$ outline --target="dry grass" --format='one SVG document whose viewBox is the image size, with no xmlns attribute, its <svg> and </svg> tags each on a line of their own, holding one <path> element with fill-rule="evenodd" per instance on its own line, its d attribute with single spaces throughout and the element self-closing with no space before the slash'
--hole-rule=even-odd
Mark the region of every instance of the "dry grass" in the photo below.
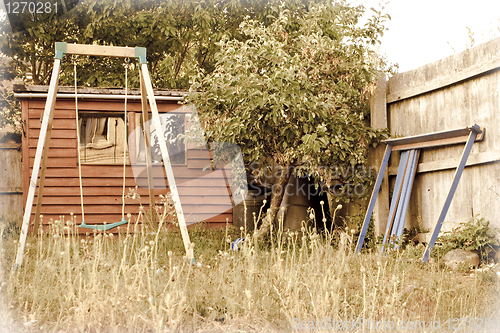
<svg viewBox="0 0 500 333">
<path fill-rule="evenodd" d="M 35 332 L 157 332 L 180 331 L 290 331 L 300 325 L 304 327 L 323 323 L 326 330 L 333 320 L 346 322 L 354 320 L 391 321 L 397 324 L 403 320 L 424 323 L 441 320 L 441 332 L 446 331 L 445 321 L 450 318 L 499 318 L 497 301 L 500 284 L 495 273 L 452 273 L 435 264 L 422 264 L 415 261 L 422 249 L 414 247 L 384 256 L 369 253 L 353 255 L 351 235 L 344 233 L 317 233 L 314 229 L 286 236 L 279 230 L 272 230 L 268 240 L 259 242 L 249 234 L 240 251 L 232 252 L 226 239 L 239 237 L 241 231 L 232 229 L 209 231 L 196 228 L 191 233 L 197 264 L 191 266 L 184 257 L 180 234 L 161 227 L 156 231 L 130 224 L 130 233 L 118 235 L 100 233 L 84 238 L 78 237 L 71 220 L 53 222 L 50 232 L 28 239 L 25 261 L 21 269 L 11 270 L 15 252 L 15 239 L 2 239 L 2 265 L 4 269 L 0 291 L 5 307 L 0 310 L 5 325 L 17 325 L 18 329 Z"/>
</svg>

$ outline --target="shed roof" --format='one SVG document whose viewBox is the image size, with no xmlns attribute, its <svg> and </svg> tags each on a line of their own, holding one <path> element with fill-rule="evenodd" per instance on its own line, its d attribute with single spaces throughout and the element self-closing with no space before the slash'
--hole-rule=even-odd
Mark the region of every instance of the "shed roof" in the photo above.
<svg viewBox="0 0 500 333">
<path fill-rule="evenodd" d="M 78 87 L 78 94 L 119 95 L 125 95 L 125 89 L 121 88 L 105 88 L 83 87 Z M 40 85 L 34 85 L 14 84 L 13 89 L 14 93 L 47 93 L 50 86 Z M 189 92 L 185 90 L 176 90 L 154 89 L 155 96 L 185 97 Z M 74 94 L 74 86 L 58 86 L 58 94 Z M 140 89 L 132 88 L 128 89 L 128 95 L 140 95 Z"/>
</svg>

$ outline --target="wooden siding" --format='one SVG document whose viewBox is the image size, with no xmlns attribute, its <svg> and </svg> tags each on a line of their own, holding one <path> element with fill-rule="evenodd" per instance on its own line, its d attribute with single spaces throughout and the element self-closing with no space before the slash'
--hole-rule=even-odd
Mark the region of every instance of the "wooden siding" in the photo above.
<svg viewBox="0 0 500 333">
<path fill-rule="evenodd" d="M 79 189 L 75 110 L 74 99 L 58 99 L 56 105 L 49 154 L 41 212 L 44 216 L 43 223 L 47 224 L 50 219 L 58 219 L 62 215 L 69 218 L 71 212 L 75 214 L 77 222 L 81 222 L 80 194 Z M 208 162 L 201 157 L 208 156 L 208 151 L 203 152 L 199 150 L 188 150 L 187 165 L 173 166 L 178 184 L 184 211 L 193 219 L 210 222 L 210 226 L 225 225 L 226 221 L 232 222 L 232 205 L 228 205 L 228 188 L 222 178 L 215 175 L 210 176 L 210 170 L 201 170 Z M 123 164 L 96 165 L 92 164 L 82 164 L 82 183 L 83 187 L 85 219 L 87 224 L 111 222 L 121 221 Z M 23 164 L 23 191 L 25 203 L 37 145 L 43 111 L 45 104 L 45 99 L 23 99 L 22 104 L 22 119 L 26 125 L 26 135 L 23 139 L 23 159 L 28 162 Z M 123 100 L 87 100 L 78 101 L 79 113 L 97 111 L 123 113 Z M 125 213 L 130 213 L 134 216 L 138 214 L 140 203 L 148 210 L 149 204 L 149 193 L 147 188 L 139 187 L 137 191 L 141 200 L 126 199 Z M 147 176 L 145 172 L 135 179 L 131 165 L 126 166 L 126 193 L 137 185 L 147 185 Z M 135 121 L 134 113 L 141 113 L 141 105 L 139 101 L 128 101 L 129 119 L 133 120 L 128 131 L 133 129 Z M 179 105 L 174 101 L 157 101 L 159 112 L 168 112 L 178 109 Z M 158 164 L 152 169 L 156 181 L 167 184 L 164 168 Z M 156 203 L 160 203 L 159 195 L 168 193 L 168 188 L 155 189 Z M 193 184 L 192 179 L 196 176 L 205 176 L 202 183 Z M 37 187 L 33 208 L 33 219 L 38 193 Z M 221 215 L 213 216 L 221 211 Z"/>
<path fill-rule="evenodd" d="M 408 136 L 461 128 L 477 124 L 486 128 L 484 141 L 474 144 L 466 167 L 460 181 L 443 225 L 442 231 L 449 230 L 477 215 L 490 221 L 493 227 L 500 227 L 500 53 L 500 38 L 411 71 L 395 75 L 388 80 L 382 107 L 372 109 L 372 117 L 386 119 L 392 136 Z M 450 187 L 454 172 L 464 147 L 463 143 L 439 148 L 423 149 L 420 155 L 419 163 L 411 197 L 406 227 L 414 227 L 422 220 L 421 226 L 433 230 Z M 389 165 L 389 178 L 392 189 L 400 154 L 394 152 Z M 385 226 L 383 218 L 379 223 Z M 382 212 L 385 207 L 378 207 Z"/>
</svg>

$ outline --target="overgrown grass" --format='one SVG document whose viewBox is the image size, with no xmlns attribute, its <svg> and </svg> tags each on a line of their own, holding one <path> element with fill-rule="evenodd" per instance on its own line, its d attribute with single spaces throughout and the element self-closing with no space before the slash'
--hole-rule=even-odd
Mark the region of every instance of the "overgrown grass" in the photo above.
<svg viewBox="0 0 500 333">
<path fill-rule="evenodd" d="M 5 307 L 2 314 L 7 323 L 32 332 L 156 332 L 179 331 L 290 331 L 296 328 L 322 327 L 327 331 L 330 323 L 355 321 L 368 332 L 368 321 L 418 322 L 422 330 L 393 330 L 398 331 L 447 332 L 446 320 L 456 318 L 499 318 L 498 299 L 500 285 L 496 273 L 454 273 L 440 267 L 439 263 L 423 264 L 414 260 L 421 255 L 422 247 L 409 246 L 406 250 L 379 256 L 377 251 L 356 255 L 352 252 L 353 244 L 352 234 L 319 232 L 312 228 L 288 235 L 279 230 L 272 230 L 267 241 L 260 241 L 248 234 L 238 252 L 231 251 L 229 241 L 241 236 L 243 232 L 229 227 L 218 231 L 195 228 L 190 231 L 197 263 L 193 266 L 183 257 L 184 251 L 180 233 L 166 230 L 161 224 L 158 231 L 130 223 L 128 233 L 119 235 L 104 233 L 80 237 L 71 219 L 67 221 L 55 221 L 46 232 L 28 239 L 25 259 L 21 269 L 12 270 L 17 240 L 7 237 L 2 239 L 2 265 L 4 269 L 0 291 Z M 440 320 L 440 329 L 429 329 L 428 322 Z M 466 324 L 462 329 L 449 331 L 470 331 Z M 347 329 L 351 332 L 363 330 Z"/>
</svg>

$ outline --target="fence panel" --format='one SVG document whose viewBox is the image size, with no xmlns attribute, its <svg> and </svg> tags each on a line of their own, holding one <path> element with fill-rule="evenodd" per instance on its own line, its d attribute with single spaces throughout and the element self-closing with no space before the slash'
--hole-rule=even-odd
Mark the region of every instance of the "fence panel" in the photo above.
<svg viewBox="0 0 500 333">
<path fill-rule="evenodd" d="M 477 215 L 490 221 L 492 226 L 500 228 L 500 55 L 500 38 L 411 71 L 395 75 L 388 80 L 386 87 L 380 86 L 386 93 L 385 107 L 372 107 L 372 117 L 376 119 L 387 119 L 387 125 L 393 137 L 415 135 L 467 127 L 477 124 L 486 128 L 485 141 L 475 143 L 444 223 L 442 230 L 449 230 Z M 432 230 L 436 222 L 447 194 L 463 148 L 461 144 L 439 148 L 424 149 L 421 153 L 407 217 L 406 226 L 412 227 L 419 225 Z M 399 159 L 398 154 L 393 154 L 389 166 L 389 194 L 393 187 Z M 379 204 L 378 227 L 385 224 L 383 217 L 384 208 Z"/>
<path fill-rule="evenodd" d="M 21 144 L 13 143 L 0 143 L 0 216 L 7 214 L 17 214 L 22 217 L 23 209 L 22 175 Z"/>
</svg>

